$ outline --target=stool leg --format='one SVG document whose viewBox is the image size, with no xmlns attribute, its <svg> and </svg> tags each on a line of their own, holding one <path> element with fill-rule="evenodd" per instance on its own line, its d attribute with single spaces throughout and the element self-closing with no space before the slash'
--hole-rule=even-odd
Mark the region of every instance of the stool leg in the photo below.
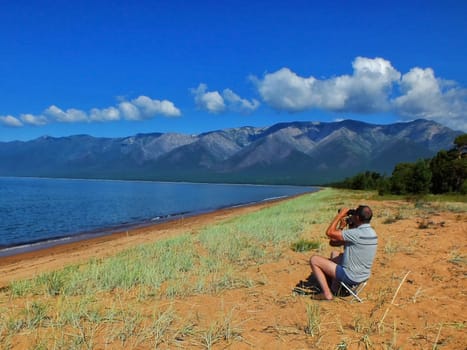
<svg viewBox="0 0 467 350">
<path fill-rule="evenodd" d="M 361 303 L 364 301 L 350 288 L 344 283 L 342 281 L 340 282 L 343 287 L 355 298 Z"/>
</svg>

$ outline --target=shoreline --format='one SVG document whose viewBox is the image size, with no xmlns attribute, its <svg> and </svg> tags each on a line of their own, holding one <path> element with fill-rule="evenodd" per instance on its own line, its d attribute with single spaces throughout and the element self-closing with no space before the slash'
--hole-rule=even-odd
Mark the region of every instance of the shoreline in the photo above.
<svg viewBox="0 0 467 350">
<path fill-rule="evenodd" d="M 247 206 L 290 198 L 297 196 L 297 195 L 288 196 L 284 195 L 251 202 L 240 203 L 232 205 L 227 205 L 212 209 L 206 209 L 194 211 L 181 212 L 170 214 L 155 218 L 142 221 L 137 221 L 113 226 L 98 228 L 93 230 L 78 232 L 67 235 L 52 237 L 48 239 L 39 240 L 9 245 L 0 246 L 0 261 L 2 258 L 54 247 L 60 245 L 73 243 L 86 240 L 112 235 L 118 233 L 131 231 L 177 220 L 210 213 L 220 210 Z M 311 193 L 316 192 L 316 190 L 304 193 Z"/>
<path fill-rule="evenodd" d="M 318 191 L 319 187 L 301 186 L 297 189 L 276 190 L 272 189 L 253 191 L 240 189 L 242 194 L 237 196 L 235 189 L 226 188 L 227 196 L 215 198 L 211 195 L 205 203 L 199 201 L 198 197 L 191 196 L 187 203 L 179 203 L 172 197 L 181 195 L 177 191 L 187 191 L 182 187 L 169 187 L 169 205 L 165 205 L 148 201 L 148 197 L 126 196 L 115 212 L 106 211 L 113 201 L 119 201 L 118 196 L 106 196 L 90 209 L 84 211 L 84 220 L 76 206 L 79 202 L 66 202 L 63 209 L 60 200 L 75 193 L 74 187 L 67 182 L 63 187 L 59 186 L 60 192 L 50 194 L 52 199 L 46 206 L 47 210 L 35 210 L 33 206 L 24 206 L 21 202 L 24 198 L 13 196 L 11 201 L 6 202 L 6 209 L 21 214 L 13 215 L 13 219 L 3 221 L 0 230 L 2 234 L 0 245 L 0 258 L 10 256 L 63 244 L 117 233 L 177 219 L 181 217 L 188 217 L 230 207 L 249 205 L 261 202 L 290 197 L 300 193 L 308 193 Z M 142 182 L 140 181 L 71 179 L 78 181 L 88 181 L 123 182 Z M 39 196 L 32 198 L 30 202 L 41 200 L 42 193 L 37 194 L 34 190 L 29 196 Z M 141 200 L 146 201 L 135 210 L 131 200 Z M 195 196 L 198 190 L 202 193 L 206 192 L 205 187 L 194 187 Z M 158 191 L 160 182 L 156 180 L 155 186 L 148 189 Z M 41 180 L 60 180 L 69 181 L 69 179 L 37 178 Z M 0 177 L 20 181 L 22 177 Z M 42 186 L 42 182 L 34 183 L 34 188 Z M 271 185 L 251 185 L 250 186 L 258 187 Z M 53 204 L 56 197 L 59 205 Z M 128 191 L 127 187 L 132 185 L 125 185 L 124 190 Z M 85 193 L 84 197 L 76 197 L 89 199 Z M 9 198 L 6 192 L 5 201 Z M 15 181 L 12 186 L 16 188 Z M 211 184 L 215 186 L 224 184 Z M 90 200 L 94 199 L 91 195 Z"/>
<path fill-rule="evenodd" d="M 82 263 L 90 258 L 104 258 L 134 246 L 172 237 L 184 233 L 193 233 L 201 229 L 205 226 L 274 205 L 276 203 L 288 200 L 311 192 L 242 205 L 218 209 L 203 213 L 198 213 L 160 222 L 150 223 L 146 225 L 79 240 L 67 242 L 39 249 L 6 256 L 0 256 L 0 288 L 5 288 L 11 281 L 23 279 L 32 278 L 40 274 L 72 264 Z"/>
</svg>

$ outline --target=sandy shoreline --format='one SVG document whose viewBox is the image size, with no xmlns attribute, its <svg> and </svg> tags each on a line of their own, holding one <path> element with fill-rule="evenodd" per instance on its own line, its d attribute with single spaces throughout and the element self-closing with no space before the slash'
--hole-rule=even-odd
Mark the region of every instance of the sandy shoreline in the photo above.
<svg viewBox="0 0 467 350">
<path fill-rule="evenodd" d="M 67 242 L 37 250 L 25 252 L 8 256 L 0 257 L 0 288 L 5 287 L 12 281 L 27 278 L 31 278 L 39 274 L 59 268 L 69 264 L 84 262 L 90 258 L 100 258 L 112 255 L 123 250 L 140 244 L 147 243 L 174 236 L 181 233 L 194 233 L 206 225 L 215 223 L 228 218 L 257 210 L 294 197 L 294 196 L 267 201 L 213 211 L 144 226 L 71 242 Z"/>
</svg>

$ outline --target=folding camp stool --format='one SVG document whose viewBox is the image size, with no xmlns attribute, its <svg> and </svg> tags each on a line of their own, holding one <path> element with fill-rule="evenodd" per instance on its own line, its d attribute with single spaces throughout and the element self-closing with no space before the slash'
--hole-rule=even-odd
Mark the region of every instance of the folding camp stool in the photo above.
<svg viewBox="0 0 467 350">
<path fill-rule="evenodd" d="M 351 286 L 346 285 L 344 282 L 340 281 L 341 286 L 345 288 L 346 291 L 361 303 L 364 301 L 357 295 L 364 289 L 365 285 L 366 287 L 367 281 L 362 282 L 358 284 Z"/>
</svg>

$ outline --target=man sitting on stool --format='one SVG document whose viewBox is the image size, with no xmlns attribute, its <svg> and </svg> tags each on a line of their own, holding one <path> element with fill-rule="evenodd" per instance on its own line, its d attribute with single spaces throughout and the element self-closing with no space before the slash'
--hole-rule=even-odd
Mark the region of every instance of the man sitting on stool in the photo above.
<svg viewBox="0 0 467 350">
<path fill-rule="evenodd" d="M 367 205 L 361 205 L 356 209 L 342 208 L 333 220 L 325 233 L 330 239 L 330 244 L 333 246 L 344 245 L 344 252 L 332 251 L 330 259 L 316 255 L 311 257 L 310 262 L 312 271 L 320 285 L 323 294 L 322 297 L 326 300 L 333 300 L 333 295 L 332 291 L 337 294 L 338 287 L 340 282 L 344 282 L 347 286 L 357 285 L 365 281 L 370 277 L 372 265 L 376 254 L 378 239 L 375 231 L 370 225 L 370 221 L 372 217 L 372 211 Z M 327 280 L 329 277 L 332 281 L 331 288 L 328 284 Z"/>
</svg>

